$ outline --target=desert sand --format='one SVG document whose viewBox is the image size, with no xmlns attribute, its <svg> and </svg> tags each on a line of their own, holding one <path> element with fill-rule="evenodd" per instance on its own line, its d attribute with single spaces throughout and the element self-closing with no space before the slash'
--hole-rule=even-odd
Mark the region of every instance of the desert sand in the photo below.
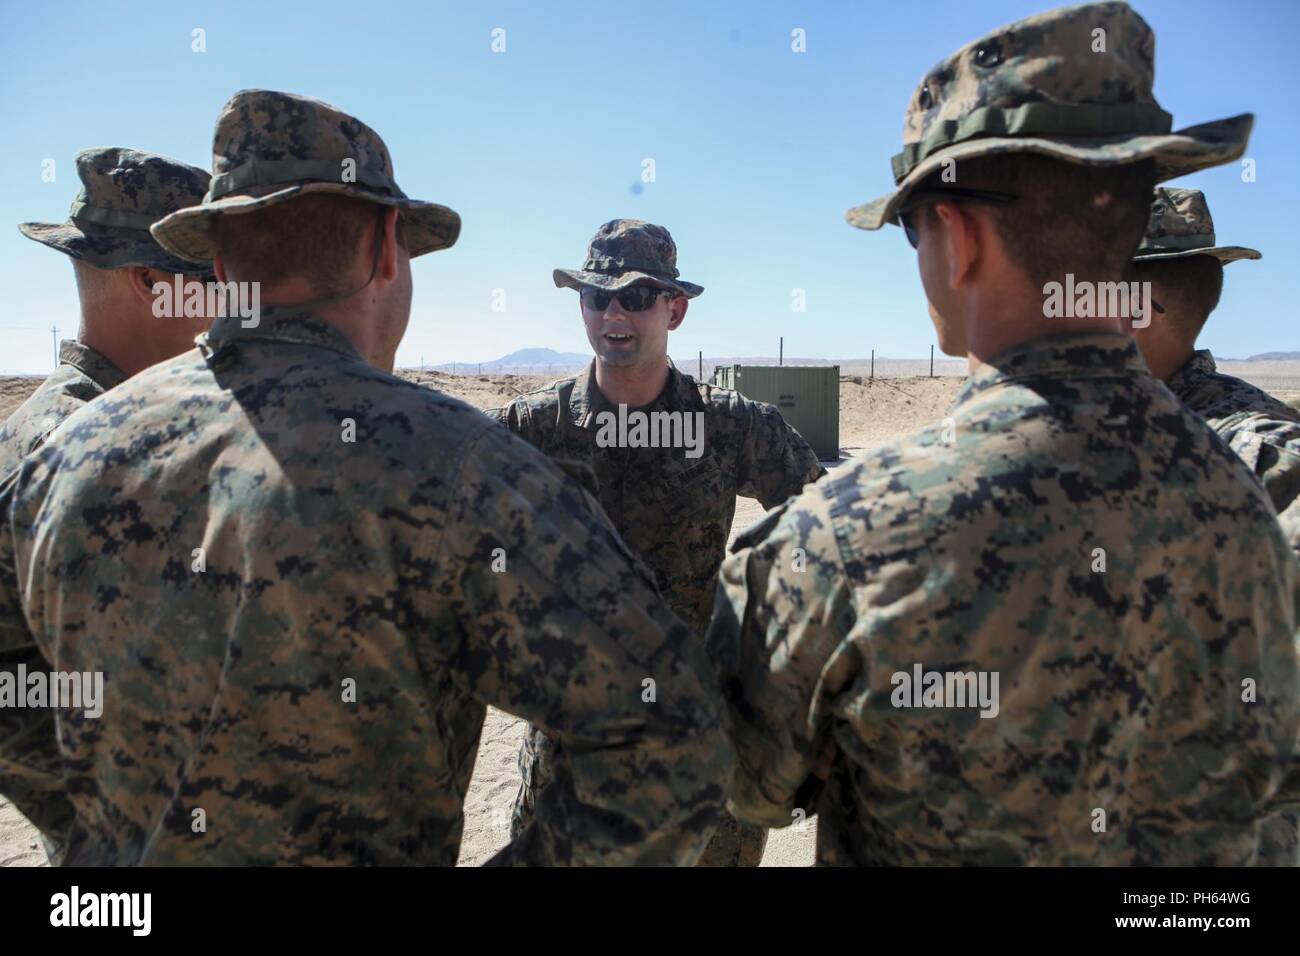
<svg viewBox="0 0 1300 956">
<path fill-rule="evenodd" d="M 964 379 L 946 367 L 934 378 L 914 374 L 868 379 L 866 367 L 842 367 L 840 404 L 842 461 L 945 418 Z M 484 724 L 476 766 L 464 809 L 465 821 L 459 865 L 479 865 L 508 842 L 510 808 L 519 783 L 516 759 L 524 725 L 508 714 L 490 709 Z M 545 377 L 514 375 L 452 375 L 438 372 L 402 371 L 403 377 L 452 395 L 480 408 L 495 407 L 548 381 Z M 0 797 L 0 866 L 45 865 L 46 861 L 38 832 L 9 804 Z M 815 818 L 804 824 L 771 832 L 762 866 L 805 866 L 814 863 Z M 1300 363 L 1237 363 L 1224 370 L 1253 379 L 1251 364 L 1268 364 L 1258 384 L 1287 401 L 1300 398 Z M 41 381 L 36 377 L 0 377 L 0 421 L 9 415 Z M 763 514 L 755 500 L 738 499 L 733 537 Z M 923 363 L 915 362 L 915 371 L 923 371 Z"/>
</svg>

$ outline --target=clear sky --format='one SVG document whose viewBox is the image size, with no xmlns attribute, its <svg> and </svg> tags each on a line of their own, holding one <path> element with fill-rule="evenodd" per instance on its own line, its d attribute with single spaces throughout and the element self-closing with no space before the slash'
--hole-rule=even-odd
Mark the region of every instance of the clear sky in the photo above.
<svg viewBox="0 0 1300 956">
<path fill-rule="evenodd" d="M 465 220 L 458 246 L 416 260 L 413 318 L 397 364 L 487 361 L 524 346 L 588 352 L 574 293 L 552 287 L 551 268 L 581 266 L 591 233 L 608 218 L 637 217 L 665 224 L 678 242 L 682 277 L 706 287 L 669 343 L 677 356 L 772 356 L 783 334 L 788 357 L 924 357 L 934 340 L 912 252 L 896 227 L 869 234 L 845 225 L 843 211 L 890 189 L 889 157 L 900 148 L 903 112 L 916 83 L 931 65 L 988 30 L 1051 6 L 1036 0 L 930 0 L 924 3 L 745 0 L 546 2 L 278 2 L 45 4 L 0 0 L 0 178 L 0 277 L 11 298 L 0 319 L 0 371 L 44 373 L 52 366 L 51 324 L 75 335 L 78 309 L 71 268 L 61 255 L 20 236 L 19 221 L 63 221 L 78 187 L 72 159 L 84 146 L 130 146 L 209 166 L 212 128 L 223 101 L 240 88 L 269 87 L 315 96 L 352 113 L 379 131 L 392 151 L 398 182 L 410 196 L 451 205 Z M 1300 185 L 1295 174 L 1300 128 L 1294 83 L 1300 7 L 1294 0 L 1148 0 L 1135 4 L 1157 35 L 1156 94 L 1178 128 L 1251 110 L 1258 117 L 1247 155 L 1256 160 L 1257 182 L 1243 184 L 1238 166 L 1212 170 L 1177 181 L 1207 191 L 1221 242 L 1259 247 L 1265 258 L 1229 267 L 1223 301 L 1201 340 L 1223 356 L 1300 349 L 1294 305 L 1300 300 Z M 807 53 L 790 50 L 794 28 L 806 30 Z M 505 29 L 506 52 L 492 53 L 492 29 Z M 193 29 L 206 31 L 206 53 L 191 52 Z M 57 160 L 55 183 L 40 180 L 45 158 Z M 807 312 L 791 311 L 795 288 L 805 289 Z M 505 289 L 506 312 L 492 312 L 493 289 Z M 641 183 L 646 158 L 655 162 L 655 182 Z"/>
</svg>

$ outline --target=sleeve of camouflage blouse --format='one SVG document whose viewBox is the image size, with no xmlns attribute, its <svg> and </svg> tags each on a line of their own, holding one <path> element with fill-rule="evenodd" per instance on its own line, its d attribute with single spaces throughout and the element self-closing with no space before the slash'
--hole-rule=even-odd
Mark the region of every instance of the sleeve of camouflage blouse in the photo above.
<svg viewBox="0 0 1300 956">
<path fill-rule="evenodd" d="M 54 713 L 50 708 L 0 707 L 0 793 L 7 797 L 43 832 L 55 838 L 62 837 L 74 814 L 63 788 L 62 763 L 56 740 Z M 29 671 L 45 670 L 49 667 L 29 630 L 20 600 L 20 590 L 16 570 L 16 551 L 9 518 L 12 495 L 17 474 L 0 486 L 0 672 L 16 675 L 22 666 Z"/>
<path fill-rule="evenodd" d="M 519 401 L 513 401 L 503 406 L 485 410 L 483 413 L 511 431 L 531 442 L 532 438 L 528 433 L 529 420 L 526 415 L 523 403 Z"/>
<path fill-rule="evenodd" d="M 769 404 L 749 401 L 744 404 L 749 420 L 748 436 L 743 445 L 737 494 L 758 499 L 765 509 L 770 509 L 799 493 L 806 484 L 816 481 L 826 473 L 808 442 L 784 420 L 776 407 Z"/>
<path fill-rule="evenodd" d="M 0 655 L 24 650 L 34 647 L 34 641 L 29 632 L 19 597 L 19 587 L 16 571 L 16 547 L 12 535 L 12 524 L 10 516 L 18 475 L 14 473 L 0 483 Z"/>
<path fill-rule="evenodd" d="M 812 806 L 835 753 L 830 717 L 823 705 L 861 674 L 861 661 L 845 639 L 853 625 L 854 615 L 829 520 L 811 496 L 805 495 L 769 513 L 737 540 L 721 569 L 713 618 L 706 642 L 724 689 L 737 761 L 728 808 L 738 818 L 757 825 L 780 827 L 790 824 L 797 807 L 813 814 Z"/>
<path fill-rule="evenodd" d="M 733 763 L 711 665 L 703 647 L 661 601 L 647 575 L 586 492 L 541 455 L 501 429 L 492 428 L 480 437 L 461 469 L 441 553 L 450 608 L 459 621 L 461 642 L 449 664 L 474 697 L 557 733 L 566 758 L 565 771 L 539 798 L 535 824 L 492 861 L 510 864 L 690 864 L 700 855 L 721 811 Z"/>
</svg>

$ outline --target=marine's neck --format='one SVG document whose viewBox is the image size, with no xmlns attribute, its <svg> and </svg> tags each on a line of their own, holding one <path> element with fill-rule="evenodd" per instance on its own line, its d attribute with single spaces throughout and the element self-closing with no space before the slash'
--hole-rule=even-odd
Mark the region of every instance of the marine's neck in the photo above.
<svg viewBox="0 0 1300 956">
<path fill-rule="evenodd" d="M 969 371 L 973 374 L 977 369 L 994 357 L 1010 349 L 1045 337 L 1073 334 L 1124 333 L 1123 320 L 1117 317 L 1044 317 L 1041 303 L 1011 311 L 980 310 L 973 315 L 967 324 L 967 350 Z"/>
<path fill-rule="evenodd" d="M 1194 343 L 1171 342 L 1166 348 L 1149 351 L 1144 345 L 1141 351 L 1153 375 L 1165 382 L 1169 382 L 1191 359 L 1195 351 Z"/>
<path fill-rule="evenodd" d="M 665 360 L 658 362 L 623 368 L 610 366 L 596 359 L 596 383 L 602 395 L 612 404 L 635 408 L 649 405 L 661 394 L 669 378 L 669 368 Z"/>
<path fill-rule="evenodd" d="M 169 341 L 160 339 L 149 325 L 135 320 L 129 309 L 121 308 L 109 315 L 83 310 L 77 341 L 107 359 L 128 378 L 153 365 L 172 357 L 176 352 Z"/>
</svg>

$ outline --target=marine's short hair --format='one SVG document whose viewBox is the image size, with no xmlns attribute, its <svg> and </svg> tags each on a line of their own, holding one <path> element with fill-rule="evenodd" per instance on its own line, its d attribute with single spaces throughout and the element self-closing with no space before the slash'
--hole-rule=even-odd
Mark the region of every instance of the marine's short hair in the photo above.
<svg viewBox="0 0 1300 956">
<path fill-rule="evenodd" d="M 1150 281 L 1158 291 L 1154 296 L 1165 310 L 1165 316 L 1175 329 L 1194 341 L 1220 301 L 1223 284 L 1223 264 L 1214 255 L 1195 255 L 1178 258 L 1143 260 L 1132 262 L 1130 278 L 1135 281 Z"/>
<path fill-rule="evenodd" d="M 958 187 L 1016 195 L 1018 200 L 1004 205 L 987 205 L 994 227 L 1012 262 L 1021 269 L 1037 289 L 1051 282 L 1063 282 L 1068 272 L 1078 281 L 1114 281 L 1123 275 L 1128 261 L 1141 240 L 1149 216 L 1151 195 L 1157 177 L 1154 160 L 1114 166 L 1090 166 L 1030 153 L 1012 153 L 963 160 L 955 167 Z M 927 179 L 922 186 L 938 190 L 954 184 L 944 182 L 942 170 Z"/>
<path fill-rule="evenodd" d="M 307 279 L 316 295 L 326 296 L 344 294 L 356 285 L 356 277 L 349 274 L 360 244 L 368 238 L 367 230 L 388 208 L 362 199 L 337 194 L 313 193 L 248 213 L 215 217 L 216 242 L 229 276 L 240 281 L 256 281 L 272 286 L 293 277 Z M 404 244 L 399 222 L 398 239 Z M 365 254 L 369 257 L 371 250 L 369 243 Z"/>
</svg>

